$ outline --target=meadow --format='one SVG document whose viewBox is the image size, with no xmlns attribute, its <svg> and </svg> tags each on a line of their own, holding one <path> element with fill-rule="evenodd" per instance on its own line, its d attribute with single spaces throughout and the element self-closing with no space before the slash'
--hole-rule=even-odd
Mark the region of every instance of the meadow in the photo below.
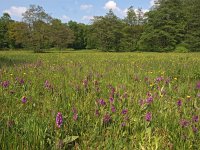
<svg viewBox="0 0 200 150">
<path fill-rule="evenodd" d="M 56 52 L 39 54 L 28 51 L 2 51 L 0 54 L 0 149 L 20 149 L 31 149 L 35 150 L 40 149 L 89 149 L 124 150 L 135 149 L 150 150 L 162 149 L 169 150 L 178 149 L 182 150 L 195 149 L 199 149 L 200 145 L 200 125 L 199 121 L 200 113 L 200 53 L 189 53 L 185 54 L 173 53 L 114 53 L 92 52 Z"/>
</svg>

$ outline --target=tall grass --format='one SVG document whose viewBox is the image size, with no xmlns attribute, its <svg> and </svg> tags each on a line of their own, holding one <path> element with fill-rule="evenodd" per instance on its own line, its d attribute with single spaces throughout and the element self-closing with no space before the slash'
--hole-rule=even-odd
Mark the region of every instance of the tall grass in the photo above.
<svg viewBox="0 0 200 150">
<path fill-rule="evenodd" d="M 200 87 L 198 86 L 200 79 L 200 53 L 194 53 L 186 54 L 170 53 L 166 54 L 158 53 L 103 53 L 87 52 L 51 53 L 37 54 L 19 51 L 21 52 L 1 52 L 0 55 L 0 127 L 0 149 L 106 149 L 194 149 L 200 148 L 200 132 L 199 134 L 200 124 L 198 118 L 200 115 Z M 62 120 L 60 128 L 56 123 L 56 117 L 59 111 L 62 115 Z M 23 97 L 28 101 L 22 101 Z M 151 115 L 147 118 L 148 113 Z"/>
</svg>

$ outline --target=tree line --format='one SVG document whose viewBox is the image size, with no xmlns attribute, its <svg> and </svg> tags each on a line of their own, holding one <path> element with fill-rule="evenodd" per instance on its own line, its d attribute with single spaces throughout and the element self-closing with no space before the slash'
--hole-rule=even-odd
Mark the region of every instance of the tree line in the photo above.
<svg viewBox="0 0 200 150">
<path fill-rule="evenodd" d="M 8 13 L 4 13 L 0 20 L 0 49 L 19 49 L 17 48 L 31 49 L 36 52 L 40 52 L 52 48 L 62 49 L 66 48 L 81 49 L 98 49 L 104 51 L 113 51 L 117 52 L 128 51 L 145 51 L 168 52 L 172 51 L 183 52 L 195 52 L 200 51 L 200 21 L 199 17 L 200 11 L 200 0 L 157 0 L 154 6 L 147 13 L 143 13 L 142 9 L 135 10 L 133 6 L 129 7 L 126 17 L 122 19 L 117 17 L 111 9 L 105 16 L 95 16 L 90 25 L 74 22 L 76 21 L 70 21 L 67 23 L 62 23 L 60 19 L 53 18 L 48 14 L 45 11 L 41 6 L 30 5 L 29 9 L 23 14 L 22 22 L 12 20 Z"/>
</svg>

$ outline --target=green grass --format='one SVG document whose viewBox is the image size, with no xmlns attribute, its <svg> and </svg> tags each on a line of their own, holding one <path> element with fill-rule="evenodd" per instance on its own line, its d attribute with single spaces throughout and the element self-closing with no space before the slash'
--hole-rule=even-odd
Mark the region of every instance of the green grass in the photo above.
<svg viewBox="0 0 200 150">
<path fill-rule="evenodd" d="M 200 128 L 200 123 L 191 121 L 193 116 L 200 116 L 200 97 L 197 96 L 200 90 L 196 88 L 197 81 L 200 81 L 200 53 L 190 53 L 186 54 L 172 53 L 106 53 L 90 51 L 62 52 L 53 52 L 38 54 L 28 51 L 2 51 L 0 54 L 0 82 L 9 81 L 9 87 L 0 86 L 0 149 L 91 149 L 155 149 L 181 149 L 179 150 L 198 149 L 200 146 L 200 132 L 194 133 L 192 127 Z M 146 100 L 148 91 L 153 96 L 153 103 L 140 105 L 141 100 Z M 58 112 L 61 112 L 63 117 L 63 123 L 59 129 L 55 121 Z M 149 122 L 144 119 L 147 112 L 152 112 L 152 120 Z M 104 124 L 103 119 L 106 114 L 110 114 L 112 120 Z M 189 122 L 188 127 L 182 127 L 179 122 L 183 119 Z M 109 99 L 112 95 L 112 89 L 114 89 L 114 101 L 111 105 Z M 106 102 L 106 106 L 100 106 L 98 102 L 101 98 Z M 78 116 L 77 121 L 73 119 L 74 115 L 73 108 L 77 110 Z M 23 105 L 22 100 L 23 95 L 27 98 L 27 102 Z M 177 103 L 178 99 L 182 101 L 182 106 L 178 107 Z M 127 109 L 128 113 L 122 115 L 122 109 Z M 111 112 L 112 104 L 115 108 L 116 112 Z M 94 113 L 97 109 L 99 112 L 99 117 Z M 162 77 L 161 81 L 156 81 L 157 77 Z M 45 80 L 49 83 L 48 87 L 45 87 Z M 76 140 L 66 138 L 77 138 L 72 136 L 79 136 Z M 22 78 L 24 83 L 19 84 Z M 125 126 L 121 125 L 125 122 Z"/>
</svg>

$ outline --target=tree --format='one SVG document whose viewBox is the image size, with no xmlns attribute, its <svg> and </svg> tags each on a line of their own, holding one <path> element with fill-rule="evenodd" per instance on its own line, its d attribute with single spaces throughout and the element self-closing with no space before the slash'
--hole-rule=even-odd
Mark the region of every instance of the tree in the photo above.
<svg viewBox="0 0 200 150">
<path fill-rule="evenodd" d="M 8 35 L 11 42 L 14 48 L 29 48 L 29 35 L 30 37 L 29 29 L 27 24 L 23 22 L 12 22 L 11 24 L 10 22 L 8 29 L 9 29 L 8 31 Z"/>
<path fill-rule="evenodd" d="M 68 26 L 74 33 L 75 38 L 73 43 L 69 46 L 75 49 L 85 49 L 87 45 L 86 37 L 87 35 L 86 36 L 87 32 L 87 26 L 85 24 L 74 22 L 76 21 L 69 21 L 67 25 L 68 25 Z"/>
<path fill-rule="evenodd" d="M 134 9 L 133 6 L 132 6 L 128 8 L 127 15 L 124 20 L 127 25 L 133 26 L 137 24 L 137 17 Z"/>
<path fill-rule="evenodd" d="M 8 27 L 9 25 L 12 21 L 10 15 L 8 13 L 4 13 L 2 17 L 0 19 L 0 49 L 5 48 L 9 48 L 10 46 L 10 41 L 8 37 Z"/>
<path fill-rule="evenodd" d="M 110 10 L 104 17 L 100 16 L 101 17 L 94 17 L 92 28 L 93 28 L 93 37 L 95 34 L 95 39 L 97 40 L 96 44 L 98 48 L 104 51 L 120 51 L 122 50 L 120 46 L 122 37 L 123 35 L 121 29 L 123 26 L 122 21 L 114 14 L 112 10 Z"/>
<path fill-rule="evenodd" d="M 147 51 L 151 50 L 152 51 L 173 51 L 176 47 L 176 45 L 181 44 L 184 39 L 185 32 L 184 30 L 186 22 L 186 19 L 183 10 L 183 1 L 181 0 L 159 0 L 157 3 L 156 7 L 154 9 L 147 13 L 148 19 L 147 18 L 147 23 L 145 26 L 145 30 L 143 34 L 142 35 L 140 42 L 140 49 Z"/>
<path fill-rule="evenodd" d="M 74 35 L 72 30 L 66 25 L 62 24 L 60 20 L 56 19 L 53 19 L 51 22 L 51 38 L 52 46 L 60 49 L 65 48 L 66 48 L 71 44 L 73 43 L 74 39 Z"/>
<path fill-rule="evenodd" d="M 28 35 L 27 37 L 28 39 L 24 41 L 27 41 L 27 46 L 28 44 L 29 48 L 33 49 L 37 52 L 49 47 L 50 43 L 47 43 L 50 41 L 49 36 L 50 30 L 48 30 L 49 28 L 49 23 L 51 22 L 52 18 L 51 16 L 46 13 L 44 9 L 40 6 L 32 5 L 30 5 L 30 7 L 23 15 L 23 22 L 27 24 L 28 26 Z"/>
<path fill-rule="evenodd" d="M 140 12 L 136 14 L 136 13 L 133 7 L 132 6 L 128 9 L 127 14 L 127 15 L 124 20 L 125 24 L 123 30 L 123 37 L 121 41 L 121 47 L 122 47 L 124 51 L 134 51 L 138 50 L 138 42 L 140 38 L 141 34 L 143 31 L 143 21 L 142 23 L 143 17 Z"/>
<path fill-rule="evenodd" d="M 199 17 L 200 11 L 200 1 L 198 0 L 186 0 L 185 3 L 184 7 L 185 9 L 187 19 L 187 23 L 185 28 L 186 32 L 185 41 L 184 41 L 188 46 L 188 48 L 192 51 L 196 51 L 200 52 L 200 21 Z"/>
</svg>

